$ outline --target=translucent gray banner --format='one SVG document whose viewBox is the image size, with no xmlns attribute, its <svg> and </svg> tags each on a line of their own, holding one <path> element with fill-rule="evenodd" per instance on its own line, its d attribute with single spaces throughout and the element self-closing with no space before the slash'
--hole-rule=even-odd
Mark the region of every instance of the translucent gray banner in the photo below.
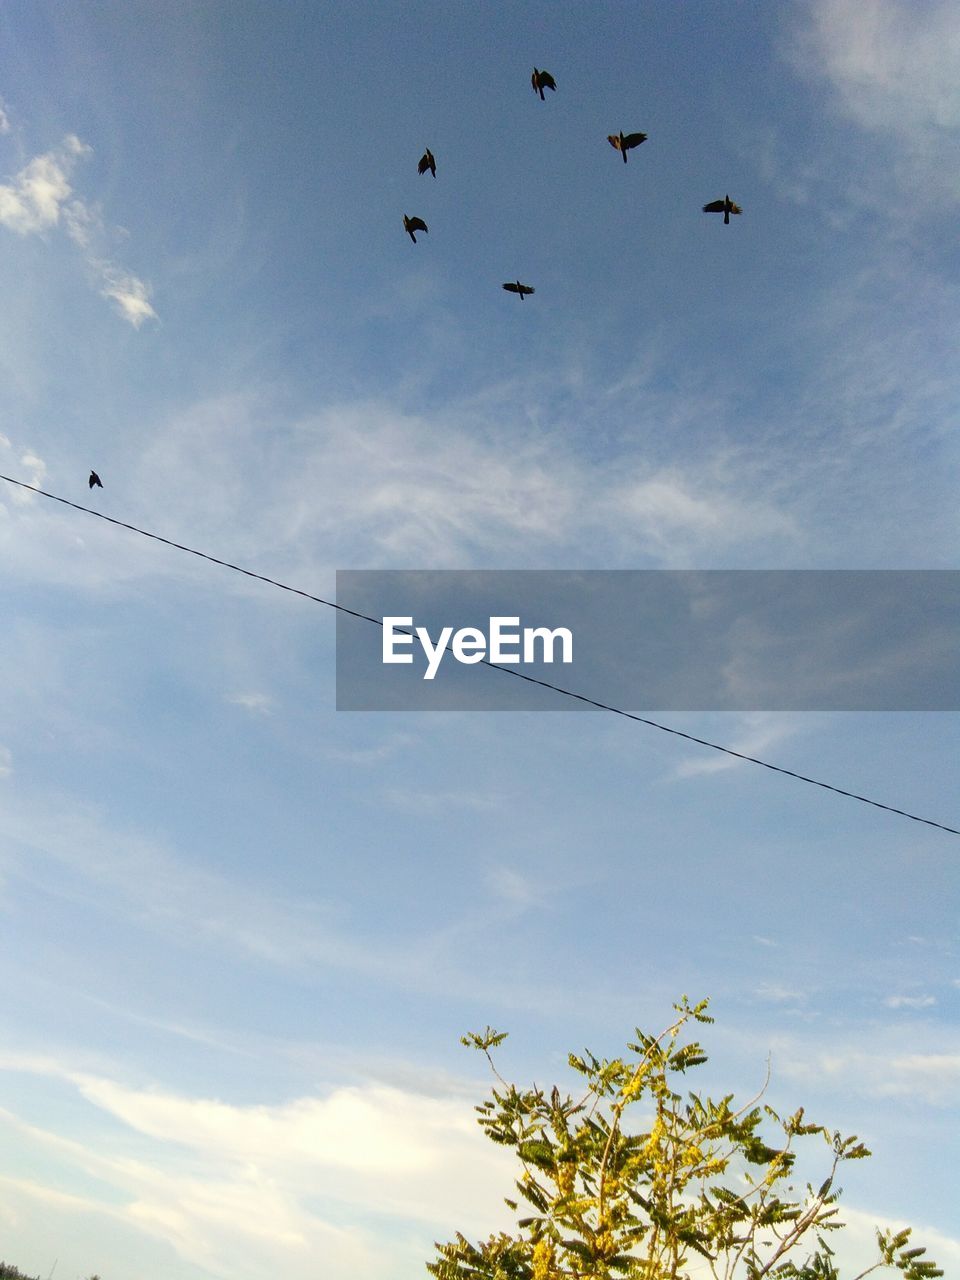
<svg viewBox="0 0 960 1280">
<path fill-rule="evenodd" d="M 667 571 L 349 571 L 337 572 L 337 605 L 374 619 L 378 625 L 341 611 L 337 615 L 337 708 L 343 710 L 568 710 L 587 706 L 530 682 L 537 679 L 623 710 L 727 711 L 770 710 L 916 711 L 960 709 L 960 571 L 755 570 Z"/>
</svg>

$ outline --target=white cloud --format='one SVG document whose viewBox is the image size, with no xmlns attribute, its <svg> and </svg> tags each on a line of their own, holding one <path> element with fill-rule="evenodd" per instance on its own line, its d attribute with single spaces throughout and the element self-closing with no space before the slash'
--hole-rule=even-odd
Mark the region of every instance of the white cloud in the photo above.
<svg viewBox="0 0 960 1280">
<path fill-rule="evenodd" d="M 893 1009 L 903 1008 L 916 1009 L 926 1008 L 936 1005 L 937 1001 L 934 996 L 928 995 L 911 997 L 900 995 L 891 995 L 883 1001 L 886 1006 Z"/>
<path fill-rule="evenodd" d="M 946 1276 L 960 1274 L 960 1240 L 918 1223 L 909 1223 L 884 1212 L 853 1208 L 844 1197 L 837 1217 L 844 1225 L 844 1230 L 827 1235 L 827 1242 L 836 1253 L 832 1261 L 841 1275 L 860 1275 L 877 1260 L 876 1229 L 898 1231 L 908 1227 L 913 1228 L 908 1247 L 926 1247 L 926 1258 L 933 1258 Z M 881 1268 L 877 1276 L 897 1274 Z"/>
<path fill-rule="evenodd" d="M 0 454 L 13 455 L 8 463 L 4 458 L 3 470 L 14 470 L 14 477 L 34 486 L 42 487 L 47 471 L 45 462 L 29 449 L 17 456 L 11 441 L 6 436 L 0 435 Z M 38 495 L 17 486 L 4 486 L 4 492 L 14 506 L 23 507 L 35 502 Z"/>
<path fill-rule="evenodd" d="M 803 1004 L 807 1002 L 807 994 L 801 990 L 787 988 L 781 985 L 773 983 L 764 983 L 755 989 L 754 995 L 762 1001 L 780 1004 L 784 1003 Z"/>
<path fill-rule="evenodd" d="M 67 135 L 61 147 L 33 158 L 16 176 L 12 184 L 0 184 L 0 224 L 20 235 L 34 234 L 58 224 L 65 203 L 72 192 L 69 179 L 77 159 L 92 150 L 73 135 Z"/>
<path fill-rule="evenodd" d="M 521 874 L 513 868 L 501 866 L 492 869 L 488 877 L 490 884 L 494 891 L 508 906 L 522 911 L 534 907 L 543 907 L 547 894 L 543 887 L 530 877 Z"/>
<path fill-rule="evenodd" d="M 274 701 L 269 695 L 255 692 L 237 693 L 229 695 L 226 700 L 230 704 L 239 706 L 252 713 L 260 715 L 269 715 L 273 710 L 275 705 Z"/>
<path fill-rule="evenodd" d="M 760 758 L 772 747 L 799 732 L 803 726 L 799 718 L 781 714 L 762 712 L 751 712 L 738 717 L 740 728 L 722 739 L 724 745 L 741 754 Z M 699 755 L 680 762 L 673 774 L 673 778 L 682 779 L 715 774 L 746 763 L 733 756 L 701 747 Z M 709 733 L 697 736 L 709 737 Z"/>
<path fill-rule="evenodd" d="M 65 174 L 51 155 L 36 157 L 21 171 L 13 185 L 0 184 L 0 224 L 20 235 L 31 234 L 56 224 L 60 215 L 60 206 L 71 190 Z"/>
<path fill-rule="evenodd" d="M 484 425 L 453 408 L 435 417 L 401 413 L 380 401 L 343 404 L 263 433 L 262 419 L 276 411 L 239 394 L 198 404 L 156 433 L 143 458 L 144 492 L 164 495 L 155 517 L 168 526 L 182 509 L 196 529 L 197 512 L 204 511 L 214 537 L 227 522 L 235 555 L 271 556 L 271 576 L 316 574 L 312 548 L 322 547 L 323 564 L 438 567 L 516 567 L 519 546 L 527 567 L 549 567 L 585 553 L 605 567 L 667 561 L 674 568 L 760 545 L 769 556 L 773 540 L 792 542 L 797 531 L 745 462 L 735 468 L 715 458 L 698 457 L 683 467 L 658 468 L 639 450 L 588 460 L 565 442 L 535 438 L 518 444 L 510 409 L 494 409 Z M 241 530 L 237 528 L 236 512 L 248 513 Z M 214 494 L 207 479 L 214 472 L 219 479 Z"/>
<path fill-rule="evenodd" d="M 496 809 L 500 804 L 499 798 L 495 796 L 478 794 L 472 791 L 418 790 L 410 787 L 404 788 L 394 787 L 384 790 L 383 797 L 385 802 L 399 809 L 415 813 L 437 815 L 460 809 L 486 811 Z"/>
<path fill-rule="evenodd" d="M 470 1109 L 461 1103 L 429 1099 L 384 1086 L 339 1088 L 324 1098 L 303 1098 L 278 1106 L 237 1106 L 210 1099 L 188 1099 L 173 1094 L 134 1090 L 102 1078 L 78 1075 L 73 1079 L 82 1095 L 141 1134 L 244 1162 L 265 1160 L 296 1165 L 318 1165 L 399 1179 L 423 1173 L 437 1166 L 440 1144 L 473 1131 Z"/>
<path fill-rule="evenodd" d="M 805 1080 L 820 1087 L 828 1083 L 834 1090 L 840 1080 L 870 1097 L 901 1097 L 936 1107 L 952 1107 L 960 1089 L 960 1052 L 898 1053 L 892 1049 L 869 1052 L 841 1047 L 825 1052 L 811 1047 L 804 1051 L 794 1046 L 777 1059 L 778 1069 L 786 1076 Z"/>
<path fill-rule="evenodd" d="M 892 183 L 912 200 L 960 199 L 960 175 L 950 158 L 955 150 L 960 122 L 960 23 L 956 6 L 948 0 L 936 0 L 920 5 L 907 0 L 815 0 L 809 10 L 809 24 L 799 41 L 798 60 L 829 82 L 841 112 L 888 145 L 882 188 L 874 193 L 861 192 L 861 200 L 873 199 L 890 213 L 903 211 L 890 209 Z"/>
<path fill-rule="evenodd" d="M 121 271 L 109 263 L 94 261 L 103 276 L 102 296 L 115 302 L 122 316 L 137 329 L 147 319 L 158 319 L 157 315 L 149 301 L 149 291 L 147 286 L 134 275 Z"/>
<path fill-rule="evenodd" d="M 121 269 L 98 247 L 106 240 L 107 234 L 99 212 L 79 197 L 74 196 L 70 180 L 78 159 L 92 154 L 92 149 L 73 134 L 66 136 L 60 147 L 33 158 L 19 171 L 12 183 L 0 184 L 0 224 L 19 235 L 36 234 L 63 224 L 68 236 L 82 252 L 87 265 L 99 282 L 102 296 L 112 301 L 122 316 L 137 329 L 148 318 L 158 318 L 149 301 L 149 289 L 138 277 Z"/>
<path fill-rule="evenodd" d="M 412 746 L 417 740 L 413 735 L 405 733 L 394 733 L 378 744 L 367 748 L 325 748 L 324 754 L 330 759 L 353 765 L 368 765 L 377 764 L 394 756 Z"/>
<path fill-rule="evenodd" d="M 749 524 L 750 536 L 760 538 L 770 535 L 790 536 L 794 531 L 792 521 L 775 507 L 755 498 L 747 502 L 682 472 L 670 470 L 632 482 L 628 480 L 614 497 L 615 502 L 644 538 L 667 555 L 678 537 L 715 540 L 729 545 L 745 532 L 744 525 Z"/>
<path fill-rule="evenodd" d="M 8 134 L 11 130 L 9 119 L 2 99 L 0 99 L 0 135 Z"/>
<path fill-rule="evenodd" d="M 928 125 L 940 130 L 960 127 L 960 16 L 951 0 L 939 0 L 919 6 L 907 0 L 817 0 L 811 10 L 817 49 L 847 111 L 866 128 L 906 134 Z"/>
<path fill-rule="evenodd" d="M 99 1199 L 93 1191 L 83 1208 L 130 1223 L 173 1247 L 185 1260 L 219 1274 L 254 1276 L 269 1268 L 300 1280 L 316 1274 L 317 1259 L 322 1257 L 326 1276 L 400 1277 L 404 1267 L 389 1258 L 399 1253 L 408 1268 L 430 1256 L 430 1241 L 451 1229 L 482 1230 L 504 1219 L 500 1197 L 510 1178 L 512 1159 L 482 1136 L 470 1101 L 377 1085 L 333 1089 L 325 1094 L 273 1105 L 241 1105 L 128 1086 L 45 1060 L 34 1064 L 47 1076 L 71 1085 L 96 1109 L 86 1115 L 84 1139 L 63 1137 L 0 1111 L 0 1119 L 53 1159 L 82 1170 L 106 1190 Z M 11 1189 L 52 1200 L 44 1186 L 8 1179 Z M 21 1071 L 30 1070 L 29 1059 L 8 1059 L 3 1064 Z"/>
</svg>

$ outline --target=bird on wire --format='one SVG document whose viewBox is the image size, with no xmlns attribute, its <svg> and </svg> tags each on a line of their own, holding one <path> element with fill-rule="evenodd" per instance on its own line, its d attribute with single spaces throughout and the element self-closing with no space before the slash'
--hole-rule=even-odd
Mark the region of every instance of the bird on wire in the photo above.
<svg viewBox="0 0 960 1280">
<path fill-rule="evenodd" d="M 436 177 L 436 167 L 435 158 L 428 147 L 418 164 L 418 172 L 421 176 L 429 170 L 434 178 Z"/>
<path fill-rule="evenodd" d="M 640 145 L 647 139 L 648 135 L 642 132 L 636 132 L 625 136 L 622 131 L 617 135 L 608 135 L 608 142 L 622 154 L 623 162 L 627 164 L 627 151 Z"/>
<path fill-rule="evenodd" d="M 89 488 L 98 487 L 102 488 L 103 486 L 99 476 L 95 471 L 91 470 L 88 482 Z"/>
<path fill-rule="evenodd" d="M 520 281 L 503 283 L 502 288 L 507 291 L 518 294 L 522 302 L 525 295 L 531 295 L 535 292 L 534 288 L 520 283 Z"/>
<path fill-rule="evenodd" d="M 741 207 L 729 199 L 729 195 L 725 195 L 724 199 L 719 199 L 711 202 L 703 206 L 703 211 L 709 213 L 723 213 L 724 217 L 724 224 L 729 224 L 731 214 L 740 215 L 742 211 Z"/>
<path fill-rule="evenodd" d="M 420 218 L 415 216 L 411 218 L 404 214 L 403 222 L 405 230 L 409 235 L 414 244 L 417 244 L 415 232 L 418 231 L 428 232 L 428 228 L 425 222 Z"/>
<path fill-rule="evenodd" d="M 549 72 L 535 68 L 531 77 L 531 81 L 534 91 L 539 93 L 540 99 L 545 101 L 544 88 L 548 88 L 556 92 L 556 85 L 553 77 Z"/>
</svg>

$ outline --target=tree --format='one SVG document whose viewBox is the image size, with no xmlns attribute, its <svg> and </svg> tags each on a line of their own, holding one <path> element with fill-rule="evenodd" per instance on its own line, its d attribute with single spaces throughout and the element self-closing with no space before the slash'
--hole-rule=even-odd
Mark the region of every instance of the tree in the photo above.
<svg viewBox="0 0 960 1280">
<path fill-rule="evenodd" d="M 675 1090 L 676 1078 L 708 1060 L 697 1041 L 681 1042 L 687 1023 L 710 1023 L 706 1000 L 692 1006 L 683 996 L 671 1025 L 655 1037 L 638 1030 L 629 1057 L 608 1060 L 569 1054 L 569 1064 L 586 1082 L 579 1100 L 535 1087 L 522 1091 L 502 1078 L 490 1054 L 507 1036 L 491 1029 L 462 1037 L 462 1043 L 485 1054 L 498 1081 L 489 1100 L 478 1106 L 479 1123 L 493 1142 L 514 1148 L 523 1170 L 515 1186 L 534 1214 L 518 1218 L 516 1236 L 502 1233 L 474 1246 L 458 1232 L 454 1242 L 436 1245 L 440 1257 L 426 1267 L 439 1280 L 679 1280 L 694 1271 L 724 1280 L 841 1280 L 825 1235 L 839 1229 L 837 1172 L 843 1163 L 870 1156 L 863 1143 L 804 1120 L 803 1107 L 784 1119 L 757 1097 L 735 1110 L 731 1093 L 718 1101 Z M 908 1248 L 910 1231 L 877 1232 L 879 1258 L 852 1279 L 859 1280 L 880 1268 L 894 1267 L 908 1280 L 927 1280 L 944 1275 L 920 1248 Z M 827 1144 L 826 1178 L 799 1197 L 790 1181 L 800 1140 L 818 1138 Z M 642 1131 L 628 1131 L 623 1117 L 641 1102 Z M 760 1129 L 775 1130 L 769 1143 Z M 516 1212 L 518 1201 L 505 1201 Z"/>
</svg>

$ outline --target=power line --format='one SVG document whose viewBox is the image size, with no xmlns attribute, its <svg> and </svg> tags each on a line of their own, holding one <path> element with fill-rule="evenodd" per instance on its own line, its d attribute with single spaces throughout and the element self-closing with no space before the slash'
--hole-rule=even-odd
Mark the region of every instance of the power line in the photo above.
<svg viewBox="0 0 960 1280">
<path fill-rule="evenodd" d="M 578 693 L 483 658 L 482 665 L 606 712 L 628 719 L 774 772 L 960 837 L 960 830 L 749 755 Z M 0 473 L 0 479 L 9 483 L 148 538 L 340 612 L 371 623 L 383 629 L 383 620 L 350 609 L 345 606 L 177 542 Z M 412 634 L 397 627 L 398 634 Z"/>
</svg>

